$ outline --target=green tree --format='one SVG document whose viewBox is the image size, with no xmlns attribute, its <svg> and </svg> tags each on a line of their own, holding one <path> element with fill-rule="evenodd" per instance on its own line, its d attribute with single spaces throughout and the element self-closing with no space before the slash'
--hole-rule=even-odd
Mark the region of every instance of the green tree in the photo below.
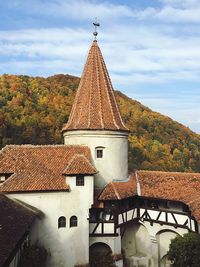
<svg viewBox="0 0 200 267">
<path fill-rule="evenodd" d="M 199 267 L 200 265 L 200 235 L 195 233 L 187 233 L 186 235 L 180 236 L 175 237 L 171 242 L 168 254 L 168 258 L 172 261 L 172 266 L 175 267 Z"/>
</svg>

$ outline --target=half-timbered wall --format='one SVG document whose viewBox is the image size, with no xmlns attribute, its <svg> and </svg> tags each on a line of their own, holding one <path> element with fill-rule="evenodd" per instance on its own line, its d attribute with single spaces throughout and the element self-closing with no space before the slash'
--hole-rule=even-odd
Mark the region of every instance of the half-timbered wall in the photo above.
<svg viewBox="0 0 200 267">
<path fill-rule="evenodd" d="M 166 255 L 172 238 L 176 236 L 177 234 L 182 235 L 189 231 L 198 232 L 198 226 L 188 207 L 184 203 L 166 200 L 146 198 L 136 196 L 134 197 L 113 202 L 105 202 L 104 208 L 90 209 L 90 242 L 96 242 L 101 240 L 113 248 L 115 242 L 112 244 L 108 243 L 112 240 L 118 240 L 120 237 L 122 244 L 122 249 L 126 258 L 127 265 L 131 267 L 140 264 L 147 267 L 166 267 L 168 263 Z"/>
</svg>

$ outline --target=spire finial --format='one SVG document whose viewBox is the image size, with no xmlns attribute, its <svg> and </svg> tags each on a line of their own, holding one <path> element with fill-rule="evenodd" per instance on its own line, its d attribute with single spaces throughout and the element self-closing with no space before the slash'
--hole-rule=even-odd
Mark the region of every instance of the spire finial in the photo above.
<svg viewBox="0 0 200 267">
<path fill-rule="evenodd" d="M 93 22 L 94 27 L 94 31 L 93 34 L 94 36 L 94 40 L 95 42 L 98 34 L 97 29 L 97 27 L 101 26 L 99 25 L 101 24 L 97 22 L 97 18 L 95 16 L 95 22 Z"/>
</svg>

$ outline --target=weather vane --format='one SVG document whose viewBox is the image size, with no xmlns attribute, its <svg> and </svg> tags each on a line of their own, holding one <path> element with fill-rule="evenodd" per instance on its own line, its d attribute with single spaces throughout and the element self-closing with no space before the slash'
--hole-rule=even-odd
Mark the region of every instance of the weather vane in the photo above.
<svg viewBox="0 0 200 267">
<path fill-rule="evenodd" d="M 95 18 L 95 22 L 93 22 L 94 28 L 94 32 L 93 33 L 95 42 L 98 34 L 97 29 L 97 27 L 101 26 L 99 25 L 101 24 L 97 22 L 97 18 Z"/>
</svg>

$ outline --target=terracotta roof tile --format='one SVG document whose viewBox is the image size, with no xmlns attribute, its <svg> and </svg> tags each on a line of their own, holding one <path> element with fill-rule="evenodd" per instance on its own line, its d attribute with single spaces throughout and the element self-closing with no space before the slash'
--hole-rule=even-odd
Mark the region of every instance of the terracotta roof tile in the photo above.
<svg viewBox="0 0 200 267">
<path fill-rule="evenodd" d="M 93 174 L 97 173 L 97 171 L 92 165 L 90 162 L 84 155 L 83 155 L 78 154 L 74 155 L 68 164 L 68 165 L 63 172 L 63 174 L 69 175 L 80 174 Z"/>
<path fill-rule="evenodd" d="M 189 206 L 192 212 L 193 216 L 200 222 L 200 173 L 184 173 L 172 172 L 150 171 L 137 171 L 137 176 L 139 181 L 141 192 L 141 196 L 153 198 L 166 199 L 183 202 Z M 130 197 L 137 193 L 136 184 L 136 176 L 132 175 L 130 180 L 126 182 L 113 182 L 107 185 L 100 195 L 98 200 L 109 200 L 120 199 Z"/>
<path fill-rule="evenodd" d="M 175 200 L 176 201 L 181 201 L 187 204 L 190 208 L 192 212 L 196 219 L 200 222 L 200 173 L 184 173 L 172 172 L 150 171 L 138 171 L 138 176 L 141 188 L 141 192 L 142 196 L 159 198 Z"/>
<path fill-rule="evenodd" d="M 76 95 L 75 99 L 68 122 L 64 127 L 62 131 L 73 130 L 79 130 L 83 129 L 96 130 L 117 130 L 128 131 L 123 122 L 116 102 L 110 78 L 102 55 L 99 47 L 96 41 L 94 41 L 90 49 L 88 57 L 85 66 L 78 89 Z"/>
<path fill-rule="evenodd" d="M 8 145 L 0 153 L 0 173 L 13 173 L 0 187 L 0 191 L 5 192 L 32 191 L 59 190 L 68 190 L 68 186 L 65 181 L 65 177 L 63 174 L 64 169 L 66 169 L 72 158 L 76 155 L 84 155 L 85 161 L 87 160 L 87 165 L 82 159 L 80 165 L 78 164 L 78 160 L 76 160 L 76 164 L 70 166 L 70 172 L 75 174 L 78 172 L 82 172 L 86 174 L 88 169 L 91 175 L 91 167 L 86 170 L 86 164 L 88 168 L 88 162 L 90 158 L 90 151 L 88 147 L 84 146 L 70 146 L 60 145 L 50 146 L 16 145 Z"/>
<path fill-rule="evenodd" d="M 30 227 L 37 215 L 36 213 L 18 203 L 18 202 L 11 200 L 5 196 L 1 194 L 0 195 L 0 250 L 0 266 L 8 266 L 6 261 L 11 254 L 15 247 L 22 237 L 29 229 Z"/>
<path fill-rule="evenodd" d="M 136 195 L 136 181 L 135 176 L 136 175 L 132 174 L 129 180 L 125 182 L 113 182 L 109 183 L 101 193 L 99 197 L 99 200 L 109 200 L 114 199 L 112 200 L 122 199 Z"/>
</svg>

